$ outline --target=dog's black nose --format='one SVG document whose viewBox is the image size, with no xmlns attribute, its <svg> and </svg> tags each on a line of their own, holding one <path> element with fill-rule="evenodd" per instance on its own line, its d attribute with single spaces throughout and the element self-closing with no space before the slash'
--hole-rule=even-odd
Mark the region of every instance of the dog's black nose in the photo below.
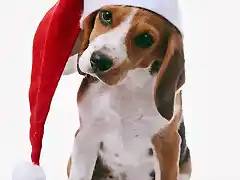
<svg viewBox="0 0 240 180">
<path fill-rule="evenodd" d="M 100 72 L 108 70 L 113 66 L 113 62 L 110 58 L 103 54 L 98 52 L 93 52 L 90 59 L 91 66 L 95 72 L 98 71 L 102 71 Z"/>
</svg>

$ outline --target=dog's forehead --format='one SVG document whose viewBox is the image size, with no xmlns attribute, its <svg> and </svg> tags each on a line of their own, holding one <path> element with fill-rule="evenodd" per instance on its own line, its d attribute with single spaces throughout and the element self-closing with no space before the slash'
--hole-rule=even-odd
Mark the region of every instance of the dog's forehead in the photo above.
<svg viewBox="0 0 240 180">
<path fill-rule="evenodd" d="M 139 8 L 137 8 L 137 10 L 133 18 L 133 22 L 140 23 L 138 22 L 145 23 L 146 23 L 160 30 L 159 27 L 165 26 L 164 25 L 164 24 L 166 21 L 163 17 L 151 11 L 145 9 Z"/>
<path fill-rule="evenodd" d="M 112 12 L 113 16 L 113 22 L 111 26 L 110 27 L 106 27 L 102 25 L 99 19 L 99 16 L 96 17 L 95 23 L 90 36 L 90 42 L 97 37 L 110 32 L 115 31 L 118 29 L 121 29 L 125 31 L 119 33 L 127 35 L 128 33 L 132 28 L 133 27 L 137 27 L 136 31 L 134 32 L 139 33 L 142 31 L 144 31 L 148 32 L 150 28 L 156 32 L 156 34 L 161 34 L 162 29 L 164 26 L 165 19 L 163 18 L 159 15 L 155 13 L 148 10 L 136 7 L 113 5 L 115 6 L 105 6 L 101 8 L 98 12 L 99 13 L 103 11 L 108 11 Z M 114 35 L 116 34 L 114 33 L 110 33 Z"/>
</svg>

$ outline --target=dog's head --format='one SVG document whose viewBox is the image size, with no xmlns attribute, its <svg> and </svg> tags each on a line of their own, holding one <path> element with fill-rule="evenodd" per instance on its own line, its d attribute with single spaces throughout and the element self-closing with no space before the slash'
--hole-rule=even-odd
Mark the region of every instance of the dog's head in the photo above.
<svg viewBox="0 0 240 180">
<path fill-rule="evenodd" d="M 84 74 L 90 74 L 106 84 L 112 85 L 120 83 L 126 76 L 129 72 L 138 68 L 149 69 L 151 74 L 156 77 L 156 81 L 154 91 L 156 106 L 161 115 L 167 119 L 171 119 L 174 107 L 173 108 L 176 91 L 183 85 L 185 80 L 184 61 L 182 38 L 178 30 L 173 25 L 160 15 L 144 9 L 127 6 L 106 6 L 88 16 L 83 22 L 83 37 L 78 67 Z"/>
</svg>

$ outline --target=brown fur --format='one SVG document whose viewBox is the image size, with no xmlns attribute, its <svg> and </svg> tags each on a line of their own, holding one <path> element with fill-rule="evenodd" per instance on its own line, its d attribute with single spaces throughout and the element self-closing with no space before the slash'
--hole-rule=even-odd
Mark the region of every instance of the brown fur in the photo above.
<svg viewBox="0 0 240 180">
<path fill-rule="evenodd" d="M 181 109 L 175 117 L 171 120 L 169 124 L 164 130 L 161 134 L 158 134 L 153 137 L 152 141 L 155 147 L 161 167 L 161 180 L 175 180 L 178 178 L 176 178 L 179 172 L 179 168 L 178 164 L 179 160 L 180 146 L 181 139 L 178 133 L 178 129 L 181 121 L 182 111 L 182 107 Z M 181 93 L 178 93 L 176 97 L 176 103 L 182 106 Z M 186 172 L 187 174 L 190 172 Z M 180 172 L 182 171 L 181 169 Z"/>
<path fill-rule="evenodd" d="M 185 81 L 184 60 L 182 38 L 176 28 L 162 17 L 152 12 L 143 9 L 139 9 L 133 19 L 133 23 L 126 37 L 125 43 L 127 48 L 128 58 L 124 62 L 105 73 L 100 76 L 101 80 L 110 85 L 116 84 L 124 78 L 128 70 L 138 68 L 148 67 L 155 60 L 161 61 L 162 65 L 157 75 L 157 82 L 155 86 L 155 101 L 157 108 L 161 115 L 170 120 L 173 115 L 173 110 L 175 94 L 176 90 L 183 85 Z M 182 166 L 180 170 L 178 165 L 181 140 L 178 133 L 182 112 L 181 111 L 170 121 L 169 125 L 161 135 L 156 135 L 152 141 L 155 147 L 159 160 L 161 168 L 161 176 L 162 180 L 176 180 L 179 171 L 187 174 L 191 174 L 191 158 Z M 87 17 L 83 25 L 83 31 L 81 47 L 76 45 L 76 47 L 80 47 L 79 54 L 81 54 L 88 46 L 89 42 L 98 36 L 105 33 L 111 29 L 119 25 L 131 11 L 131 7 L 113 6 L 107 6 L 102 9 L 110 11 L 113 13 L 113 25 L 110 27 L 103 26 L 99 21 L 97 11 Z M 150 32 L 155 42 L 153 46 L 147 49 L 140 49 L 133 45 L 132 38 L 130 38 L 144 31 Z M 80 101 L 89 87 L 96 79 L 88 75 L 84 78 L 78 93 L 78 101 Z M 68 177 L 71 167 L 71 157 L 68 163 Z M 181 94 L 178 94 L 176 102 L 181 103 Z M 80 43 L 80 41 L 76 41 L 76 43 Z"/>
<path fill-rule="evenodd" d="M 158 73 L 155 88 L 155 102 L 158 110 L 161 115 L 167 119 L 171 119 L 173 115 L 173 111 L 176 91 L 183 85 L 184 81 L 182 78 L 182 82 L 179 82 L 179 77 L 180 79 L 181 74 L 185 74 L 184 69 L 184 61 L 182 45 L 182 39 L 177 32 L 172 32 L 172 33 L 169 40 L 168 41 L 168 45 L 166 53 L 161 67 Z"/>
<path fill-rule="evenodd" d="M 80 31 L 76 40 L 74 46 L 70 55 L 71 56 L 79 53 L 79 49 L 81 49 L 81 47 L 82 43 L 81 43 L 83 39 L 83 31 Z"/>
</svg>

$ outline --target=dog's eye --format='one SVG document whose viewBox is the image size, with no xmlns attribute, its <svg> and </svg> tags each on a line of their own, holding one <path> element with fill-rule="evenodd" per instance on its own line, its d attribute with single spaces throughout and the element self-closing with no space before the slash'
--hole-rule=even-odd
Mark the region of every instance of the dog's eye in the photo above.
<svg viewBox="0 0 240 180">
<path fill-rule="evenodd" d="M 101 13 L 100 11 L 99 18 L 101 22 L 104 26 L 111 26 L 112 24 L 112 13 L 108 11 L 102 11 Z"/>
<path fill-rule="evenodd" d="M 149 48 L 154 42 L 153 38 L 152 37 L 152 36 L 147 33 L 143 33 L 139 35 L 134 38 L 135 45 L 139 48 Z"/>
</svg>

